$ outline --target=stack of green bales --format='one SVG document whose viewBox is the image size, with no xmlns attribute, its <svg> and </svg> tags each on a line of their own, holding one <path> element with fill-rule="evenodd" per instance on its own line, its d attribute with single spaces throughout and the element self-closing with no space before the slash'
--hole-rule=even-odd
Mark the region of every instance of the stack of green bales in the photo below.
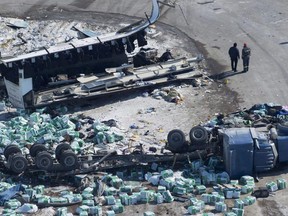
<svg viewBox="0 0 288 216">
<path fill-rule="evenodd" d="M 66 140 L 70 141 L 71 146 L 75 153 L 80 153 L 81 148 L 86 146 L 89 144 L 111 143 L 121 141 L 124 137 L 119 133 L 111 132 L 111 128 L 100 122 L 96 121 L 90 121 L 90 118 L 81 116 L 65 115 L 57 116 L 53 118 L 48 114 L 39 112 L 35 112 L 30 115 L 18 116 L 11 119 L 11 120 L 0 123 L 0 147 L 4 148 L 6 146 L 12 144 L 18 145 L 25 153 L 25 146 L 28 144 L 32 145 L 34 142 L 45 144 L 48 149 L 52 149 L 52 143 L 60 143 Z M 93 136 L 88 141 L 82 139 L 87 132 L 83 129 L 92 128 Z"/>
</svg>

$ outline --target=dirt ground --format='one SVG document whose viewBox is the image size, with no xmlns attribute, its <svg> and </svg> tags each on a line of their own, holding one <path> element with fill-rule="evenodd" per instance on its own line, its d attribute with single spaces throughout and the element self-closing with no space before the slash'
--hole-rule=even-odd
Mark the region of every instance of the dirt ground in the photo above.
<svg viewBox="0 0 288 216">
<path fill-rule="evenodd" d="M 254 47 L 256 55 L 252 69 L 258 72 L 262 72 L 267 68 L 271 71 L 276 68 L 282 69 L 272 78 L 266 74 L 254 73 L 251 77 L 246 74 L 213 81 L 205 80 L 205 85 L 201 87 L 195 87 L 185 84 L 175 87 L 184 97 L 183 103 L 177 104 L 162 100 L 158 100 L 149 96 L 143 96 L 143 92 L 137 92 L 130 95 L 120 95 L 99 100 L 88 101 L 80 104 L 69 104 L 71 113 L 84 113 L 101 121 L 112 119 L 116 120 L 125 133 L 131 135 L 136 134 L 140 137 L 138 142 L 148 142 L 162 147 L 169 131 L 176 128 L 183 130 L 187 135 L 192 126 L 208 120 L 216 113 L 228 113 L 236 110 L 240 107 L 252 105 L 258 102 L 269 102 L 274 98 L 275 102 L 287 103 L 284 88 L 286 74 L 284 61 L 285 47 L 281 46 L 281 51 L 276 50 L 271 41 L 267 42 L 267 47 L 260 49 L 260 44 L 269 40 L 269 28 L 276 27 L 282 30 L 282 23 L 286 23 L 284 7 L 278 15 L 284 21 L 274 24 L 269 23 L 266 28 L 262 21 L 257 25 L 253 22 L 254 26 L 261 27 L 259 31 L 265 31 L 266 40 L 257 35 L 256 42 L 247 33 L 240 36 L 243 32 L 233 29 L 225 28 L 229 17 L 233 17 L 229 26 L 240 25 L 243 14 L 233 16 L 236 10 L 243 12 L 237 6 L 247 9 L 249 1 L 240 1 L 233 5 L 227 1 L 217 1 L 213 4 L 199 4 L 200 1 L 178 1 L 185 15 L 184 17 L 179 7 L 175 10 L 164 8 L 160 21 L 156 25 L 156 30 L 166 37 L 159 37 L 151 43 L 162 51 L 168 46 L 173 49 L 175 56 L 183 55 L 194 56 L 200 53 L 205 54 L 206 60 L 201 66 L 203 70 L 212 73 L 229 72 L 229 62 L 226 58 L 226 48 L 236 40 L 257 44 L 258 49 Z M 44 20 L 70 20 L 90 23 L 96 26 L 105 23 L 108 27 L 119 23 L 119 19 L 123 23 L 130 23 L 142 12 L 141 7 L 145 7 L 145 10 L 149 11 L 148 1 L 139 2 L 139 6 L 133 6 L 127 1 L 122 1 L 115 6 L 115 1 L 96 1 L 93 8 L 93 1 L 69 1 L 65 4 L 54 1 L 8 1 L 4 0 L 1 4 L 0 15 L 8 16 Z M 245 208 L 245 215 L 275 215 L 283 216 L 288 215 L 286 195 L 287 191 L 279 191 L 266 199 L 257 200 L 256 204 Z M 152 210 L 158 215 L 185 215 L 187 212 L 182 203 L 173 202 L 173 204 L 157 205 L 139 205 L 127 208 L 123 215 L 142 215 L 143 211 Z M 288 178 L 287 167 L 260 176 L 260 181 L 256 186 L 264 186 L 266 182 L 280 178 Z M 261 55 L 270 49 L 282 57 L 271 63 L 265 54 L 265 60 L 261 60 Z M 248 17 L 253 20 L 260 19 L 256 15 L 251 13 Z M 134 130 L 129 127 L 133 124 L 139 125 L 139 129 Z M 282 1 L 276 1 L 277 9 L 280 10 Z M 283 34 L 278 39 L 279 42 L 286 40 Z M 178 43 L 171 43 L 168 38 L 172 38 Z M 268 20 L 273 18 L 273 12 L 271 16 L 264 16 Z M 195 17 L 202 20 L 196 24 Z M 272 2 L 265 0 L 265 6 Z M 253 25 L 246 27 L 252 31 Z M 147 137 L 142 135 L 149 130 Z M 277 88 L 281 88 L 278 92 L 276 97 Z M 253 3 L 260 7 L 260 3 Z M 105 13 L 110 10 L 113 13 Z M 236 25 L 235 19 L 239 19 Z M 281 85 L 276 87 L 275 83 Z M 151 107 L 154 111 L 150 112 Z"/>
</svg>

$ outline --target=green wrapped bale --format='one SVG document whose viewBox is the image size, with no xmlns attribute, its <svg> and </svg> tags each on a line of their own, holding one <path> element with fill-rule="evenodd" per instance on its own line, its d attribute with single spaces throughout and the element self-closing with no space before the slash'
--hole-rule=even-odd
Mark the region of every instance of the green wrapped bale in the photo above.
<svg viewBox="0 0 288 216">
<path fill-rule="evenodd" d="M 196 215 L 196 214 L 200 213 L 201 210 L 200 209 L 198 206 L 189 206 L 188 209 L 188 213 L 192 215 Z"/>
<path fill-rule="evenodd" d="M 277 179 L 277 185 L 279 190 L 281 190 L 286 189 L 287 185 L 287 181 L 284 179 Z"/>
<path fill-rule="evenodd" d="M 203 185 L 198 185 L 194 188 L 196 189 L 196 193 L 200 195 L 201 194 L 206 193 L 206 187 Z"/>
<path fill-rule="evenodd" d="M 100 215 L 98 216 L 102 215 L 102 208 L 99 206 L 89 206 L 89 210 L 88 211 L 89 215 Z"/>
<path fill-rule="evenodd" d="M 112 206 L 113 211 L 117 214 L 123 213 L 124 211 L 124 206 L 121 204 L 118 203 Z"/>
<path fill-rule="evenodd" d="M 106 205 L 115 205 L 116 201 L 115 197 L 113 196 L 106 196 L 105 199 L 106 203 L 105 201 Z"/>
<path fill-rule="evenodd" d="M 244 201 L 240 199 L 235 199 L 234 202 L 234 208 L 236 208 L 243 209 L 244 207 Z"/>
<path fill-rule="evenodd" d="M 267 189 L 271 192 L 277 191 L 278 189 L 278 187 L 276 183 L 272 181 L 273 182 L 266 183 L 266 185 Z"/>
<path fill-rule="evenodd" d="M 252 192 L 254 188 L 254 184 L 253 186 L 251 185 L 245 185 L 241 187 L 241 193 L 243 194 L 247 194 Z"/>
<path fill-rule="evenodd" d="M 162 193 L 164 194 L 162 194 L 165 201 L 166 202 L 170 203 L 174 201 L 174 198 L 171 194 L 169 190 L 166 191 Z"/>
<path fill-rule="evenodd" d="M 19 200 L 14 199 L 10 199 L 10 200 L 5 202 L 4 205 L 4 207 L 12 210 L 15 210 L 21 206 L 21 202 L 17 201 Z"/>
<path fill-rule="evenodd" d="M 173 177 L 174 173 L 171 169 L 167 169 L 169 170 L 165 170 L 161 171 L 161 175 L 163 179 L 164 177 L 164 179 L 169 177 Z"/>
<path fill-rule="evenodd" d="M 56 214 L 56 216 L 66 216 L 68 212 L 67 207 L 60 207 L 62 208 L 58 208 Z"/>
<path fill-rule="evenodd" d="M 234 208 L 232 208 L 232 212 L 237 216 L 244 216 L 244 209 Z"/>
<path fill-rule="evenodd" d="M 248 196 L 244 198 L 243 201 L 245 206 L 251 205 L 255 203 L 256 201 L 256 197 L 250 196 Z"/>
<path fill-rule="evenodd" d="M 225 212 L 227 209 L 227 205 L 223 202 L 216 202 L 215 205 L 215 210 L 218 212 Z"/>
<path fill-rule="evenodd" d="M 110 210 L 106 211 L 106 216 L 115 216 L 115 212 L 113 210 Z"/>
<path fill-rule="evenodd" d="M 239 182 L 241 185 L 245 185 L 249 184 L 250 185 L 254 185 L 255 184 L 254 179 L 252 176 L 242 176 L 239 181 Z"/>
</svg>

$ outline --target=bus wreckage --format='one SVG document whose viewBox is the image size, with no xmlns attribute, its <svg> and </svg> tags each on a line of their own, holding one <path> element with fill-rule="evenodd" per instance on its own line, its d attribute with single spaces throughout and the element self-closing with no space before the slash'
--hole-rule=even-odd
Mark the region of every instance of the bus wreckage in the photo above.
<svg viewBox="0 0 288 216">
<path fill-rule="evenodd" d="M 54 46 L 14 57 L 4 58 L 1 59 L 0 70 L 4 80 L 9 99 L 13 106 L 19 108 L 33 108 L 75 99 L 85 99 L 129 90 L 149 87 L 166 82 L 178 74 L 182 74 L 192 71 L 194 68 L 193 62 L 201 60 L 199 58 L 187 59 L 183 58 L 165 62 L 145 62 L 145 66 L 139 67 L 129 61 L 128 55 L 134 51 L 136 46 L 149 52 L 149 50 L 140 47 L 147 45 L 146 34 L 146 29 L 151 25 L 156 22 L 160 15 L 159 4 L 157 0 L 152 0 L 152 11 L 150 17 L 146 15 L 147 19 L 144 19 L 132 24 L 113 33 L 94 36 L 90 36 Z"/>
</svg>

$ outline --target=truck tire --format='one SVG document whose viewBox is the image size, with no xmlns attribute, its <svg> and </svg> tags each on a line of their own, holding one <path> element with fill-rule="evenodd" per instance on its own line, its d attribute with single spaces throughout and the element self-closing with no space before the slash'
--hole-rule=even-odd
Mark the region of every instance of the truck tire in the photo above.
<svg viewBox="0 0 288 216">
<path fill-rule="evenodd" d="M 184 143 L 185 145 L 186 140 L 184 132 L 178 129 L 175 129 L 171 131 L 168 133 L 167 139 L 168 141 L 166 148 L 171 151 L 171 152 L 176 153 L 183 151 Z"/>
<path fill-rule="evenodd" d="M 21 153 L 21 152 L 20 148 L 16 145 L 12 145 L 14 144 L 6 146 L 3 153 L 7 161 L 9 157 L 9 156 L 13 154 L 20 153 Z"/>
<path fill-rule="evenodd" d="M 35 159 L 35 163 L 38 168 L 42 170 L 48 170 L 52 168 L 53 164 L 53 160 L 51 154 L 46 151 L 41 151 L 43 152 L 39 152 L 36 156 Z"/>
<path fill-rule="evenodd" d="M 9 166 L 11 171 L 17 174 L 19 174 L 23 172 L 27 169 L 28 162 L 26 158 L 21 154 L 16 154 L 9 157 Z"/>
<path fill-rule="evenodd" d="M 208 133 L 206 129 L 204 127 L 200 126 L 196 126 L 192 128 L 189 133 L 190 141 L 192 145 L 199 145 L 206 144 L 208 139 Z"/>
<path fill-rule="evenodd" d="M 70 150 L 64 150 L 61 155 L 61 157 L 59 163 L 66 168 L 71 170 L 76 168 L 78 164 L 78 160 L 77 156 L 73 151 L 69 149 Z"/>
<path fill-rule="evenodd" d="M 56 148 L 55 152 L 55 156 L 58 162 L 60 163 L 60 161 L 61 155 L 63 151 L 71 149 L 71 146 L 67 143 L 63 143 L 59 144 Z"/>
<path fill-rule="evenodd" d="M 36 156 L 39 152 L 46 151 L 48 150 L 46 149 L 45 145 L 36 143 L 37 144 L 33 144 L 30 149 L 29 152 L 31 156 L 32 157 L 36 157 Z"/>
</svg>

